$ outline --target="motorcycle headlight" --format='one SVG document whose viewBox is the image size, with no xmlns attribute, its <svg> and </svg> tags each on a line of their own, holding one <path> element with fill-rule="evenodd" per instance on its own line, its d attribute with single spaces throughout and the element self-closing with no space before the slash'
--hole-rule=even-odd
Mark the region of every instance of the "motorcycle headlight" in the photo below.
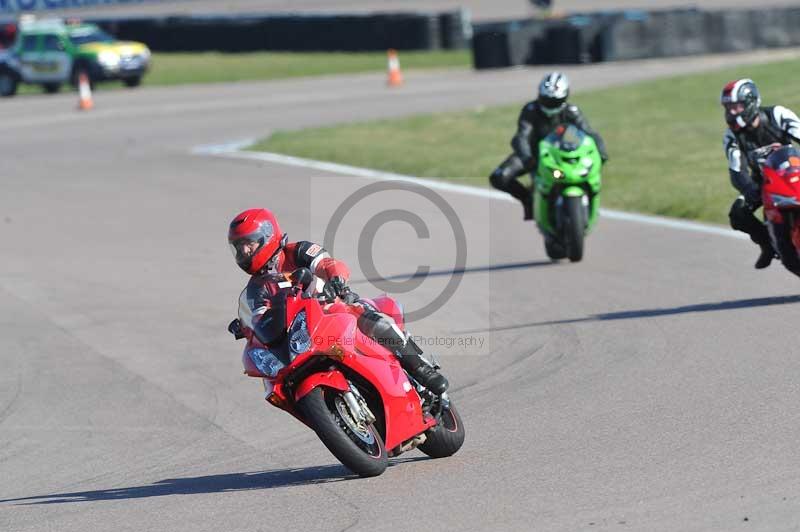
<svg viewBox="0 0 800 532">
<path fill-rule="evenodd" d="M 553 170 L 553 176 L 555 179 L 559 179 L 563 177 L 564 173 L 563 175 L 563 171 L 555 169 L 557 170 Z"/>
<path fill-rule="evenodd" d="M 301 311 L 295 318 L 292 323 L 289 330 L 289 346 L 291 353 L 295 356 L 306 352 L 310 349 L 312 344 L 310 334 L 307 327 L 306 311 Z"/>
<path fill-rule="evenodd" d="M 285 366 L 272 352 L 267 349 L 259 348 L 252 348 L 248 350 L 247 354 L 259 371 L 268 377 L 274 378 L 278 373 Z"/>
</svg>

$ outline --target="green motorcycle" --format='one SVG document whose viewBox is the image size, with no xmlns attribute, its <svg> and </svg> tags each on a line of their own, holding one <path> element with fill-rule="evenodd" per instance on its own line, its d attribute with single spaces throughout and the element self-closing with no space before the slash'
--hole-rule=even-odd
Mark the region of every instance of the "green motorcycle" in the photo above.
<svg viewBox="0 0 800 532">
<path fill-rule="evenodd" d="M 534 205 L 536 222 L 544 237 L 547 255 L 552 259 L 568 258 L 572 262 L 580 261 L 583 255 L 584 239 L 596 222 L 599 210 L 599 194 L 601 186 L 601 158 L 594 140 L 582 130 L 572 125 L 560 125 L 553 132 L 540 142 L 538 167 L 534 179 Z"/>
</svg>

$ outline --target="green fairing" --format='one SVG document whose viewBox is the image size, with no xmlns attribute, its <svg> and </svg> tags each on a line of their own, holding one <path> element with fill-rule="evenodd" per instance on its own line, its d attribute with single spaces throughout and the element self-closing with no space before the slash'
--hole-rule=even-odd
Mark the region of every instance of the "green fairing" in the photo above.
<svg viewBox="0 0 800 532">
<path fill-rule="evenodd" d="M 536 221 L 540 229 L 547 237 L 559 242 L 565 240 L 558 226 L 559 215 L 556 211 L 558 206 L 565 206 L 567 198 L 587 196 L 588 202 L 588 217 L 584 234 L 588 234 L 595 224 L 598 216 L 602 161 L 595 142 L 591 137 L 574 126 L 559 126 L 549 135 L 539 143 L 539 161 L 535 177 L 534 202 Z"/>
</svg>

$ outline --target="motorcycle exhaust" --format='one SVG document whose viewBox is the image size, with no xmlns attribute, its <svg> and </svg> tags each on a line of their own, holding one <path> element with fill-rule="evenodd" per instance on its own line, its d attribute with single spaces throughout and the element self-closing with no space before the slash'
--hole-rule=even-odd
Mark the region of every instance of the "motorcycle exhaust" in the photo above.
<svg viewBox="0 0 800 532">
<path fill-rule="evenodd" d="M 427 439 L 426 433 L 422 433 L 407 441 L 400 445 L 399 449 L 395 449 L 396 451 L 395 455 L 409 451 L 424 443 Z"/>
</svg>

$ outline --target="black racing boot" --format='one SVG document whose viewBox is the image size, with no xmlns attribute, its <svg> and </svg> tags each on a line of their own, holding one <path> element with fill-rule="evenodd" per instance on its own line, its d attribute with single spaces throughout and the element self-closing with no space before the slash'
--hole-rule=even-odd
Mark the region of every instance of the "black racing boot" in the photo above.
<svg viewBox="0 0 800 532">
<path fill-rule="evenodd" d="M 532 196 L 528 193 L 521 201 L 524 211 L 524 218 L 523 216 L 524 221 L 533 220 L 534 217 L 533 200 Z"/>
<path fill-rule="evenodd" d="M 754 266 L 757 269 L 763 269 L 769 266 L 776 255 L 772 245 L 772 241 L 768 230 L 764 223 L 754 216 L 753 212 L 758 205 L 746 203 L 744 197 L 740 197 L 735 200 L 730 209 L 729 216 L 731 227 L 736 230 L 749 234 L 751 240 L 761 248 L 761 252 Z"/>
<path fill-rule="evenodd" d="M 448 389 L 449 385 L 448 380 L 420 357 L 421 351 L 415 343 L 409 338 L 403 347 L 397 350 L 400 360 L 401 366 L 416 380 L 423 386 L 432 392 L 437 395 L 441 395 Z"/>
<path fill-rule="evenodd" d="M 449 386 L 449 382 L 445 377 L 428 364 L 422 363 L 416 370 L 410 371 L 411 375 L 423 386 L 432 392 L 437 395 L 441 395 L 446 392 Z"/>
<path fill-rule="evenodd" d="M 761 245 L 761 252 L 754 266 L 757 269 L 762 269 L 767 268 L 775 257 L 775 253 L 771 245 Z"/>
</svg>

